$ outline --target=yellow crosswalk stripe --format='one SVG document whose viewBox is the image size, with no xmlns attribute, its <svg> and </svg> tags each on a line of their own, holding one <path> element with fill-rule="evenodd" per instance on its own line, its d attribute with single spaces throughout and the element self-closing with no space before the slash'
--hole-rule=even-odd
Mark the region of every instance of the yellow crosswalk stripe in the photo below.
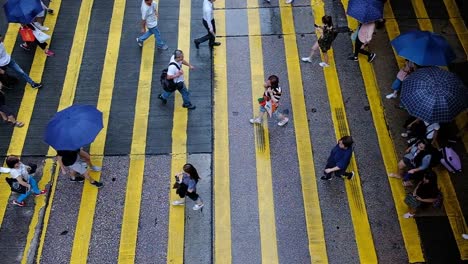
<svg viewBox="0 0 468 264">
<path fill-rule="evenodd" d="M 278 263 L 278 258 L 277 245 L 274 203 L 271 166 L 270 161 L 269 133 L 267 124 L 264 119 L 263 125 L 254 125 L 257 180 L 259 220 L 261 247 L 261 251 L 262 263 L 267 263 L 271 264 Z M 251 75 L 253 112 L 255 116 L 258 112 L 258 105 L 257 98 L 264 92 L 263 85 L 264 74 L 263 69 L 262 43 L 258 8 L 250 8 L 247 10 L 248 20 L 249 43 Z M 263 145 L 259 144 L 260 138 L 264 138 Z"/>
<path fill-rule="evenodd" d="M 416 15 L 417 21 L 421 30 L 433 32 L 433 28 L 426 10 L 424 4 L 423 0 L 411 0 L 412 5 Z"/>
<path fill-rule="evenodd" d="M 179 93 L 174 93 L 175 97 L 174 104 L 173 127 L 172 132 L 172 155 L 170 181 L 172 186 L 174 179 L 173 175 L 180 172 L 187 159 L 187 152 L 186 148 L 187 138 L 187 124 L 188 116 L 187 109 L 182 107 L 182 99 Z M 169 209 L 168 245 L 167 252 L 167 264 L 183 263 L 184 249 L 184 239 L 185 233 L 183 228 L 185 215 L 185 206 L 173 206 L 171 205 Z M 184 54 L 184 58 L 188 61 L 190 60 L 190 35 L 191 13 L 191 0 L 180 0 L 179 12 L 178 37 L 178 49 L 182 50 Z M 187 88 L 189 88 L 189 75 L 190 71 L 187 66 L 184 70 L 184 77 Z M 178 195 L 170 188 L 170 201 L 179 199 Z"/>
<path fill-rule="evenodd" d="M 229 135 L 228 112 L 227 81 L 227 46 L 227 41 L 220 46 L 216 47 L 213 52 L 214 68 L 214 101 L 217 102 L 214 106 L 213 113 L 214 150 L 213 157 L 214 166 L 213 175 L 213 183 L 214 209 L 214 259 L 215 263 L 228 264 L 232 263 L 231 234 L 231 207 L 229 157 Z M 225 4 L 224 0 L 216 1 L 216 6 L 219 10 L 214 13 L 217 29 L 217 35 L 222 36 L 226 36 L 226 29 Z"/>
</svg>

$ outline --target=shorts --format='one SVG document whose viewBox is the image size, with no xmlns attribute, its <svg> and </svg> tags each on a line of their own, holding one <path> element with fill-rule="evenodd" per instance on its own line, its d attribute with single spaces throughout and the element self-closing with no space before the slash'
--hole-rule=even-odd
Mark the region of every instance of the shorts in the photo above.
<svg viewBox="0 0 468 264">
<path fill-rule="evenodd" d="M 86 162 L 80 159 L 79 154 L 77 154 L 78 156 L 74 164 L 66 167 L 82 175 L 86 172 L 88 167 L 87 166 Z"/>
</svg>

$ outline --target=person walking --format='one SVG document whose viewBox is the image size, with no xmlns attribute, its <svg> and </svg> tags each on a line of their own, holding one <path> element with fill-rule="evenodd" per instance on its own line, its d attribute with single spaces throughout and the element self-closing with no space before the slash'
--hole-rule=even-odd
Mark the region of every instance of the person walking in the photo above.
<svg viewBox="0 0 468 264">
<path fill-rule="evenodd" d="M 322 21 L 323 25 L 322 26 L 314 25 L 316 27 L 317 33 L 320 36 L 311 49 L 310 57 L 303 57 L 301 61 L 311 63 L 313 55 L 317 51 L 319 47 L 323 54 L 324 61 L 318 64 L 322 67 L 328 67 L 329 63 L 327 51 L 331 48 L 331 45 L 336 35 L 335 29 L 333 27 L 332 17 L 327 15 L 322 17 Z"/>
<path fill-rule="evenodd" d="M 346 168 L 347 168 L 350 162 L 352 156 L 353 148 L 352 150 L 353 140 L 351 136 L 345 136 L 338 140 L 337 144 L 332 150 L 329 157 L 328 157 L 324 172 L 324 176 L 321 177 L 322 180 L 332 180 L 332 174 L 335 174 L 335 176 L 345 178 L 345 177 L 350 181 L 354 175 L 354 171 L 346 172 Z"/>
<path fill-rule="evenodd" d="M 368 62 L 372 62 L 375 58 L 377 54 L 367 51 L 365 48 L 369 46 L 370 41 L 372 40 L 373 34 L 375 30 L 375 25 L 374 21 L 369 23 L 361 24 L 358 28 L 358 33 L 356 38 L 355 45 L 354 54 L 348 58 L 349 60 L 358 61 L 358 54 L 360 53 L 366 55 L 368 58 Z"/>
<path fill-rule="evenodd" d="M 182 107 L 189 109 L 194 109 L 197 107 L 192 104 L 189 98 L 190 94 L 184 82 L 184 72 L 181 65 L 187 65 L 191 70 L 195 68 L 188 62 L 184 58 L 184 53 L 180 50 L 175 50 L 170 60 L 167 72 L 167 79 L 170 80 L 182 96 L 183 102 Z M 157 97 L 165 104 L 167 103 L 167 99 L 175 90 L 171 91 L 165 91 L 161 94 Z"/>
<path fill-rule="evenodd" d="M 137 43 L 141 48 L 143 46 L 143 42 L 147 39 L 153 34 L 156 40 L 157 44 L 157 48 L 164 50 L 168 50 L 168 47 L 162 39 L 160 32 L 158 28 L 158 17 L 159 15 L 157 9 L 157 3 L 152 0 L 143 0 L 141 6 L 141 13 L 142 17 L 141 26 L 141 31 L 142 35 L 136 38 Z"/>
<path fill-rule="evenodd" d="M 35 37 L 33 42 L 26 42 L 26 41 L 21 44 L 20 43 L 20 47 L 26 51 L 30 51 L 30 43 L 34 43 L 42 49 L 43 49 L 46 56 L 50 57 L 55 55 L 55 53 L 46 46 L 48 45 L 45 41 L 43 42 L 38 41 Z M 27 27 L 34 31 L 38 30 L 40 31 L 41 29 L 36 26 L 32 24 L 24 24 L 26 25 L 22 25 L 22 27 Z"/>
<path fill-rule="evenodd" d="M 2 117 L 3 121 L 11 124 L 16 127 L 23 127 L 24 125 L 24 123 L 16 120 L 16 119 L 13 113 L 6 105 L 6 99 L 4 93 L 1 89 L 2 88 L 2 84 L 0 82 L 0 116 Z"/>
<path fill-rule="evenodd" d="M 196 187 L 198 182 L 201 178 L 200 178 L 196 169 L 192 164 L 187 163 L 183 167 L 183 171 L 179 173 L 175 176 L 178 184 L 177 193 L 181 199 L 173 201 L 172 205 L 185 205 L 185 196 L 187 196 L 195 202 L 195 204 L 192 209 L 197 210 L 201 209 L 204 205 L 202 200 L 196 191 Z"/>
<path fill-rule="evenodd" d="M 200 44 L 208 40 L 209 40 L 209 47 L 211 48 L 214 46 L 218 46 L 222 44 L 219 42 L 215 42 L 216 36 L 216 29 L 215 22 L 213 14 L 213 7 L 214 9 L 213 3 L 217 0 L 204 0 L 203 5 L 203 17 L 202 21 L 204 26 L 208 32 L 206 35 L 200 38 L 194 40 L 195 47 L 198 49 Z"/>
<path fill-rule="evenodd" d="M 261 124 L 263 119 L 263 115 L 267 112 L 269 107 L 272 116 L 273 115 L 280 121 L 276 124 L 279 126 L 283 126 L 289 122 L 289 118 L 287 117 L 278 110 L 279 102 L 281 98 L 282 93 L 282 89 L 279 85 L 279 78 L 275 75 L 270 75 L 264 84 L 265 90 L 262 98 L 259 99 L 260 106 L 259 108 L 259 112 L 258 116 L 249 120 L 253 124 L 257 123 Z"/>
<path fill-rule="evenodd" d="M 5 69 L 9 69 L 14 71 L 19 75 L 27 82 L 31 85 L 32 88 L 39 89 L 43 87 L 42 83 L 37 83 L 32 80 L 29 75 L 26 74 L 23 70 L 11 57 L 6 51 L 3 41 L 3 37 L 4 36 L 0 35 L 0 70 L 1 68 L 3 72 L 4 70 Z"/>
<path fill-rule="evenodd" d="M 89 174 L 88 168 L 94 171 L 100 171 L 102 167 L 95 166 L 92 164 L 90 159 L 89 154 L 82 149 L 76 150 L 57 150 L 57 161 L 60 167 L 62 174 L 65 175 L 69 173 L 70 177 L 70 181 L 75 182 L 83 182 L 85 178 L 93 185 L 99 188 L 103 187 L 103 183 L 97 181 L 92 178 Z"/>
<path fill-rule="evenodd" d="M 48 192 L 45 190 L 39 190 L 37 183 L 33 176 L 35 169 L 22 163 L 18 157 L 14 156 L 8 156 L 6 160 L 6 164 L 10 170 L 10 174 L 11 178 L 16 179 L 18 183 L 26 188 L 26 192 L 19 195 L 17 199 L 12 201 L 13 204 L 22 207 L 26 205 L 24 201 L 29 195 L 33 193 L 37 196 L 43 195 Z"/>
<path fill-rule="evenodd" d="M 37 28 L 43 31 L 48 31 L 49 29 L 49 28 L 44 26 L 45 12 L 46 10 L 48 14 L 53 14 L 53 9 L 48 8 L 44 3 L 42 0 L 40 2 L 42 7 L 42 11 L 37 15 L 36 16 L 33 23 Z"/>
</svg>

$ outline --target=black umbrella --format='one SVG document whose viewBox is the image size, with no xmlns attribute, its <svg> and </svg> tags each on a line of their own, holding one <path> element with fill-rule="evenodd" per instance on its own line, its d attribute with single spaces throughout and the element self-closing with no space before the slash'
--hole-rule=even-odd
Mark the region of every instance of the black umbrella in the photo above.
<svg viewBox="0 0 468 264">
<path fill-rule="evenodd" d="M 468 107 L 468 90 L 459 78 L 454 74 L 438 67 L 425 67 L 417 70 L 403 81 L 401 93 L 401 102 L 410 114 L 423 120 L 430 123 L 437 122 L 451 122 L 457 115 Z"/>
</svg>

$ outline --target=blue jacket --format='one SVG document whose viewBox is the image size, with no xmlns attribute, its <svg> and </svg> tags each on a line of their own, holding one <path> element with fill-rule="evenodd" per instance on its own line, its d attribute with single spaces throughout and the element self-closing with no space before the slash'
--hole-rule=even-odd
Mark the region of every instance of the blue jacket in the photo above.
<svg viewBox="0 0 468 264">
<path fill-rule="evenodd" d="M 338 144 L 332 149 L 332 150 L 327 162 L 328 166 L 337 166 L 342 170 L 346 169 L 349 165 L 352 154 L 352 147 L 347 147 L 349 148 L 345 149 L 340 148 Z"/>
</svg>

